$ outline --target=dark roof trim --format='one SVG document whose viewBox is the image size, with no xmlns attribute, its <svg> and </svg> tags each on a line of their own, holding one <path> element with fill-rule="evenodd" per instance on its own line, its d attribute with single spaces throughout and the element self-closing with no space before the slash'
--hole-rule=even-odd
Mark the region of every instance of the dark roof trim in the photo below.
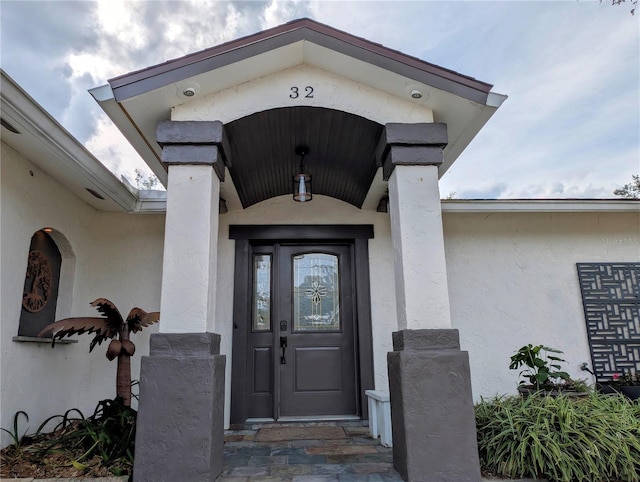
<svg viewBox="0 0 640 482">
<path fill-rule="evenodd" d="M 229 239 L 269 240 L 292 240 L 315 239 L 336 240 L 359 239 L 370 239 L 374 237 L 373 225 L 229 225 Z"/>
<path fill-rule="evenodd" d="M 637 203 L 639 199 L 617 197 L 605 198 L 580 198 L 576 197 L 576 198 L 500 198 L 472 198 L 450 199 L 442 199 L 443 203 L 448 201 L 457 202 L 459 201 L 464 202 L 512 202 L 563 202 L 567 203 L 580 202 L 623 202 Z"/>
<path fill-rule="evenodd" d="M 251 35 L 191 54 L 154 66 L 110 79 L 109 83 L 113 91 L 116 100 L 120 101 L 185 79 L 209 71 L 303 40 L 307 40 L 322 46 L 437 88 L 476 102 L 485 103 L 488 94 L 493 86 L 475 79 L 438 66 L 381 45 L 336 29 L 309 19 L 303 18 Z"/>
</svg>

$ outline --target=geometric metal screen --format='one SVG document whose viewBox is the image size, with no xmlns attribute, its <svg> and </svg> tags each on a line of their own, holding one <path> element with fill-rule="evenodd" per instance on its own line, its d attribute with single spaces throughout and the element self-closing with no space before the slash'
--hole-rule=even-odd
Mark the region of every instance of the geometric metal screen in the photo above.
<svg viewBox="0 0 640 482">
<path fill-rule="evenodd" d="M 577 267 L 593 367 L 598 382 L 611 380 L 613 375 L 629 371 L 640 371 L 640 263 L 577 263 Z"/>
</svg>

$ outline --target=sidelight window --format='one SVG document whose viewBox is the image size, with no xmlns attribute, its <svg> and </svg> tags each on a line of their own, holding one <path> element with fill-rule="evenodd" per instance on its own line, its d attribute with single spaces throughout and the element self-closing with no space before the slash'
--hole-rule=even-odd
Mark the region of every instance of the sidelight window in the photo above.
<svg viewBox="0 0 640 482">
<path fill-rule="evenodd" d="M 265 254 L 254 255 L 253 264 L 253 315 L 252 330 L 255 332 L 271 330 L 271 255 Z"/>
</svg>

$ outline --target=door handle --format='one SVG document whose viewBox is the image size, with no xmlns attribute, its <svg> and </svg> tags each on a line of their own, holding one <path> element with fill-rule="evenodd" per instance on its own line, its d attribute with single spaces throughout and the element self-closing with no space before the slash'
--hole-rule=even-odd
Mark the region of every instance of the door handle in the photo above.
<svg viewBox="0 0 640 482">
<path fill-rule="evenodd" d="M 287 338 L 286 336 L 284 337 L 280 337 L 280 346 L 281 350 L 280 363 L 284 365 L 285 363 L 286 365 L 286 358 L 285 353 L 287 345 Z"/>
</svg>

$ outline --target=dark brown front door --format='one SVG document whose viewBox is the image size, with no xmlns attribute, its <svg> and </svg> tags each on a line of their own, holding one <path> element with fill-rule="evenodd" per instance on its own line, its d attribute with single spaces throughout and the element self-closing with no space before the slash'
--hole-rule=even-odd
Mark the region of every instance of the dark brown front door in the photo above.
<svg viewBox="0 0 640 482">
<path fill-rule="evenodd" d="M 248 329 L 247 372 L 248 376 L 248 418 L 270 418 L 356 415 L 357 408 L 356 366 L 354 324 L 354 283 L 352 271 L 352 245 L 279 245 L 256 246 L 253 250 L 250 322 Z"/>
<path fill-rule="evenodd" d="M 356 411 L 355 363 L 354 356 L 353 309 L 350 248 L 346 246 L 285 246 L 280 249 L 279 317 L 280 377 L 280 416 L 353 415 Z"/>
</svg>

